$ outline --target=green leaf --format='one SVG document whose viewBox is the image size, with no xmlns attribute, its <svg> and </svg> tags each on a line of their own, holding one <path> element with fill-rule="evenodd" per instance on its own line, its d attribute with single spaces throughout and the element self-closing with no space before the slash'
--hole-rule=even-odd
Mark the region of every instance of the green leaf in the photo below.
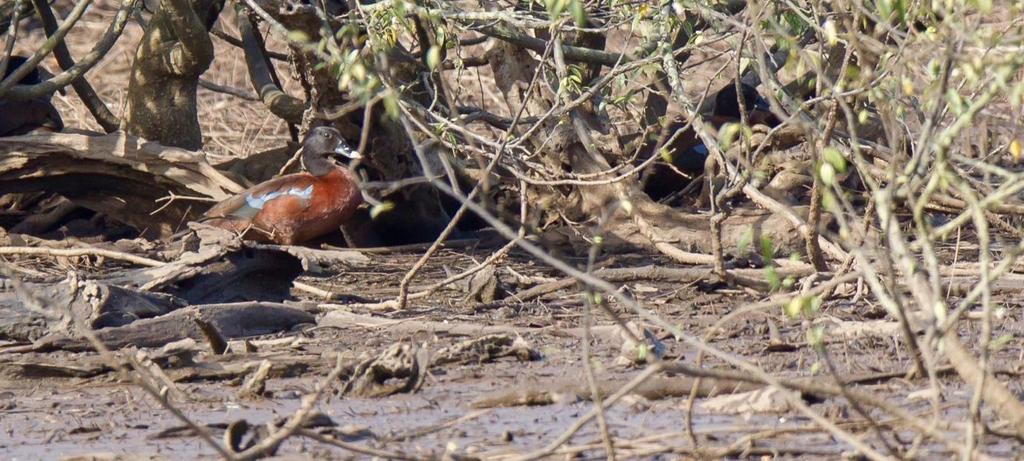
<svg viewBox="0 0 1024 461">
<path fill-rule="evenodd" d="M 400 110 L 397 98 L 390 92 L 384 96 L 382 100 L 387 115 L 393 120 L 398 120 L 400 114 Z"/>
<path fill-rule="evenodd" d="M 764 268 L 764 272 L 765 278 L 769 285 L 772 291 L 777 290 L 784 286 L 784 280 L 781 280 L 779 275 L 775 267 L 769 264 L 768 266 Z"/>
<path fill-rule="evenodd" d="M 770 237 L 766 236 L 762 236 L 760 240 L 760 244 L 761 256 L 764 260 L 769 261 L 773 259 L 775 255 L 774 250 L 774 245 Z"/>
<path fill-rule="evenodd" d="M 365 66 L 360 62 L 356 62 L 351 65 L 351 72 L 356 81 L 361 82 L 365 80 L 367 76 L 367 72 Z"/>
<path fill-rule="evenodd" d="M 294 42 L 305 43 L 309 41 L 309 36 L 302 31 L 298 30 L 289 30 L 287 35 L 289 40 Z"/>
<path fill-rule="evenodd" d="M 847 165 L 846 160 L 842 153 L 836 147 L 828 146 L 823 151 L 823 159 L 835 169 L 838 173 L 845 173 Z"/>
<path fill-rule="evenodd" d="M 372 206 L 369 212 L 371 219 L 376 219 L 380 215 L 387 212 L 391 211 L 395 208 L 395 204 L 390 201 L 386 201 Z"/>
<path fill-rule="evenodd" d="M 720 143 L 724 151 L 727 150 L 737 138 L 741 131 L 741 126 L 737 123 L 727 123 L 722 128 L 720 132 Z"/>
<path fill-rule="evenodd" d="M 831 164 L 827 163 L 821 163 L 819 170 L 819 175 L 822 182 L 826 185 L 831 186 L 836 183 L 836 172 L 834 168 Z"/>
<path fill-rule="evenodd" d="M 646 362 L 647 358 L 648 351 L 648 347 L 644 344 L 636 344 L 637 354 L 637 361 L 643 363 L 641 362 Z"/>
<path fill-rule="evenodd" d="M 837 199 L 830 189 L 825 188 L 822 192 L 822 203 L 825 209 L 836 209 L 839 205 Z M 848 231 L 846 227 L 840 227 L 840 234 L 845 238 L 849 238 Z"/>
<path fill-rule="evenodd" d="M 441 58 L 441 51 L 440 47 L 436 45 L 432 45 L 428 50 L 426 57 L 426 61 L 427 65 L 430 70 L 436 70 L 440 64 Z"/>
<path fill-rule="evenodd" d="M 788 10 L 782 13 L 781 18 L 788 28 L 787 32 L 794 36 L 799 36 L 804 34 L 809 27 L 807 23 L 800 15 L 795 12 Z"/>
<path fill-rule="evenodd" d="M 567 0 L 546 0 L 545 5 L 551 18 L 551 19 L 555 19 L 564 11 L 566 6 Z"/>
<path fill-rule="evenodd" d="M 1013 339 L 1013 334 L 1005 334 L 996 338 L 990 342 L 989 347 L 990 350 L 995 351 L 1001 349 Z"/>
<path fill-rule="evenodd" d="M 906 0 L 878 0 L 876 4 L 876 8 L 879 16 L 884 20 L 889 21 L 894 21 L 894 25 L 903 25 L 906 21 L 907 9 Z"/>
<path fill-rule="evenodd" d="M 957 115 L 962 114 L 966 108 L 966 104 L 961 95 L 952 88 L 947 90 L 946 97 L 952 111 Z"/>
<path fill-rule="evenodd" d="M 783 279 L 781 284 L 781 288 L 790 289 L 795 286 L 797 281 L 795 277 L 793 276 L 787 276 L 787 277 Z"/>
<path fill-rule="evenodd" d="M 820 349 L 824 346 L 824 342 L 825 332 L 823 327 L 817 326 L 807 330 L 807 343 L 816 349 Z"/>
<path fill-rule="evenodd" d="M 752 226 L 743 232 L 737 244 L 738 253 L 742 254 L 747 252 L 748 247 L 752 245 L 755 232 Z"/>
<path fill-rule="evenodd" d="M 823 29 L 825 33 L 826 39 L 830 46 L 835 46 L 838 42 L 838 33 L 837 28 L 835 22 L 831 20 L 827 20 L 824 24 Z"/>
<path fill-rule="evenodd" d="M 576 23 L 580 27 L 585 27 L 587 23 L 587 18 L 586 11 L 584 7 L 583 1 L 579 0 L 572 0 L 570 6 L 572 15 Z"/>
<path fill-rule="evenodd" d="M 443 27 L 437 27 L 435 31 L 435 40 L 438 46 L 445 47 L 448 45 L 447 34 L 447 30 Z"/>
<path fill-rule="evenodd" d="M 806 309 L 805 306 L 809 305 L 809 298 L 801 295 L 793 298 L 784 307 L 784 312 L 789 318 L 794 319 L 798 318 Z"/>
</svg>

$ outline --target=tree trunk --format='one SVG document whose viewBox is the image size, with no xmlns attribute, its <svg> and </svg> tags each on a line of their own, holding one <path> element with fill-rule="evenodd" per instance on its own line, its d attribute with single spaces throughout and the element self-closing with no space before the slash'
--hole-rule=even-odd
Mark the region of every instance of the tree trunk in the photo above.
<svg viewBox="0 0 1024 461">
<path fill-rule="evenodd" d="M 165 145 L 197 150 L 202 147 L 202 134 L 198 119 L 196 93 L 200 75 L 208 69 L 213 59 L 213 45 L 208 32 L 218 16 L 223 5 L 223 0 L 163 0 L 159 11 L 155 13 L 138 48 L 131 72 L 128 94 L 127 132 Z"/>
</svg>

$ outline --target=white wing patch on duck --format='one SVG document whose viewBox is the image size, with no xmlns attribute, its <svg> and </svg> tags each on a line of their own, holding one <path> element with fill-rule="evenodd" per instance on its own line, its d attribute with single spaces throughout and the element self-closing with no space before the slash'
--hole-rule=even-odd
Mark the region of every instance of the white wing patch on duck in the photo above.
<svg viewBox="0 0 1024 461">
<path fill-rule="evenodd" d="M 311 198 L 313 190 L 313 185 L 310 185 L 304 189 L 296 188 L 291 188 L 285 191 L 277 191 L 271 192 L 255 197 L 250 193 L 246 198 L 246 203 L 248 207 L 260 210 L 270 201 L 271 201 L 282 196 L 294 196 L 308 201 Z"/>
</svg>

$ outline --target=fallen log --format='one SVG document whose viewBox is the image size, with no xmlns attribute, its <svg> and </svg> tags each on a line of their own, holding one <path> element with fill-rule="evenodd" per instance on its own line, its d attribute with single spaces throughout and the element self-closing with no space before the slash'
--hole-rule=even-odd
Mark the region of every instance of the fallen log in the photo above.
<svg viewBox="0 0 1024 461">
<path fill-rule="evenodd" d="M 93 136 L 76 133 L 50 133 L 0 138 L 0 195 L 11 193 L 48 192 L 60 194 L 75 204 L 107 215 L 137 229 L 147 238 L 167 237 L 187 222 L 198 217 L 206 207 L 204 203 L 180 199 L 158 204 L 158 199 L 174 196 L 198 197 L 221 200 L 244 189 L 208 163 L 204 154 L 166 146 L 118 132 Z"/>
<path fill-rule="evenodd" d="M 158 266 L 126 271 L 101 280 L 81 280 L 75 273 L 59 283 L 32 284 L 11 280 L 14 292 L 0 294 L 0 339 L 24 342 L 55 334 L 78 338 L 80 325 L 100 332 L 109 327 L 122 327 L 138 320 L 162 316 L 188 305 L 204 305 L 257 300 L 277 302 L 289 298 L 292 283 L 303 271 L 300 259 L 279 248 L 257 248 L 245 245 L 237 237 L 219 229 L 199 231 L 201 240 L 193 251 L 181 251 L 175 261 Z M 159 343 L 165 337 L 158 335 L 153 339 Z"/>
<path fill-rule="evenodd" d="M 177 310 L 162 316 L 136 321 L 123 326 L 96 330 L 95 335 L 107 348 L 116 349 L 130 346 L 141 347 L 160 347 L 171 342 L 189 338 L 199 341 L 205 341 L 204 332 L 193 318 L 199 318 L 216 328 L 226 338 L 241 338 L 289 331 L 301 324 L 316 324 L 315 316 L 301 309 L 283 304 L 263 302 L 245 302 L 241 303 L 199 305 Z M 92 350 L 93 346 L 86 339 L 61 335 L 53 335 L 39 339 L 32 347 L 38 351 L 59 349 L 73 351 Z"/>
</svg>

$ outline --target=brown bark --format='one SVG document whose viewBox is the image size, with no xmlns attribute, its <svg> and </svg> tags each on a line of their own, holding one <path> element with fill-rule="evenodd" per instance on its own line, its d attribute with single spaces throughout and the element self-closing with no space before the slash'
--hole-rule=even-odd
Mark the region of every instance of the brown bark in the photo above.
<svg viewBox="0 0 1024 461">
<path fill-rule="evenodd" d="M 83 76 L 70 83 L 79 97 L 96 120 L 102 127 L 105 132 L 109 133 L 118 130 L 121 121 L 110 110 Z M 49 3 L 44 0 L 31 0 L 39 15 L 48 36 L 54 35 L 59 27 Z M 76 65 L 66 45 L 62 40 L 54 48 L 53 53 L 61 68 L 66 72 Z"/>
<path fill-rule="evenodd" d="M 238 5 L 236 9 L 236 23 L 239 30 L 251 81 L 261 100 L 272 113 L 290 124 L 300 124 L 304 113 L 307 107 L 305 102 L 283 92 L 274 72 L 272 63 L 268 57 L 262 38 L 256 30 L 253 21 L 248 15 L 248 10 Z"/>
<path fill-rule="evenodd" d="M 207 31 L 216 20 L 223 5 L 223 0 L 163 0 L 160 10 L 155 14 L 137 50 L 131 73 L 128 95 L 127 129 L 129 133 L 170 146 L 196 150 L 202 147 L 202 134 L 197 115 L 196 94 L 200 75 L 207 70 L 213 59 L 213 45 Z"/>
</svg>

